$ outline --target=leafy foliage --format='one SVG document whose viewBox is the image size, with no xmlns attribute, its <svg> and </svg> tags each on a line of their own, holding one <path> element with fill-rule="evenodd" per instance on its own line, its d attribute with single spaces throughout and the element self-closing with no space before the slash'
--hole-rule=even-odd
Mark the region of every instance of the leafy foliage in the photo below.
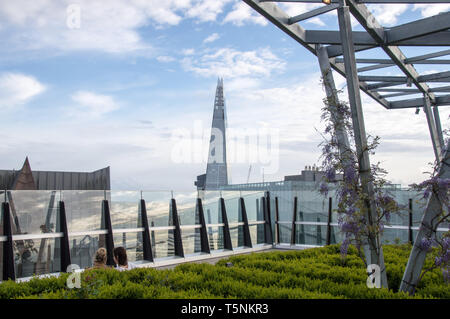
<svg viewBox="0 0 450 319">
<path fill-rule="evenodd" d="M 171 270 L 158 270 L 150 268 L 139 268 L 121 272 L 114 269 L 88 270 L 82 273 L 81 289 L 70 289 L 66 288 L 67 273 L 55 278 L 34 279 L 23 283 L 7 281 L 0 284 L 0 299 L 23 298 L 64 299 L 85 299 L 106 298 L 110 299 L 143 298 L 155 299 L 236 298 L 250 299 L 267 298 L 281 299 L 290 298 L 298 299 L 341 298 L 450 298 L 450 286 L 443 281 L 441 273 L 436 269 L 427 273 L 422 280 L 419 288 L 414 297 L 398 291 L 404 266 L 408 258 L 411 245 L 385 245 L 385 257 L 387 272 L 390 282 L 390 289 L 369 289 L 366 285 L 367 275 L 364 270 L 363 263 L 354 247 L 350 245 L 346 258 L 341 257 L 339 244 L 324 247 L 290 252 L 278 251 L 235 256 L 220 261 L 215 265 L 204 263 L 196 263 L 182 264 Z M 433 264 L 431 256 L 427 260 L 427 264 Z M 230 262 L 234 265 L 228 268 L 226 262 Z"/>
</svg>

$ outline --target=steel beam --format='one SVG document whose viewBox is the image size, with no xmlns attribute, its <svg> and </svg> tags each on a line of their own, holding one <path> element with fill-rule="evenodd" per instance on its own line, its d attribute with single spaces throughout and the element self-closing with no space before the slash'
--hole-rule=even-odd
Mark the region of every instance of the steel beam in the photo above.
<svg viewBox="0 0 450 319">
<path fill-rule="evenodd" d="M 360 81 L 370 82 L 374 81 L 379 82 L 390 82 L 407 83 L 408 78 L 403 76 L 380 76 L 370 75 L 368 76 L 359 76 Z M 424 75 L 417 77 L 417 82 L 441 82 L 443 83 L 450 82 L 450 71 L 445 71 L 447 72 L 442 72 Z"/>
<path fill-rule="evenodd" d="M 439 111 L 437 106 L 433 106 L 433 114 L 435 122 L 435 124 L 441 148 L 444 148 L 445 144 L 443 137 L 443 135 L 441 123 L 440 118 Z M 444 150 L 443 151 L 444 153 Z"/>
<path fill-rule="evenodd" d="M 61 272 L 66 272 L 68 267 L 71 263 L 70 247 L 69 242 L 69 235 L 68 231 L 66 214 L 65 209 L 65 205 L 63 201 L 59 201 L 58 205 L 59 221 L 59 230 L 63 233 L 63 237 L 59 238 L 60 244 L 60 254 L 61 258 L 60 260 Z"/>
<path fill-rule="evenodd" d="M 253 247 L 252 244 L 249 227 L 248 219 L 246 211 L 245 203 L 244 198 L 240 197 L 239 202 L 242 219 L 242 220 L 244 223 L 243 228 L 244 246 L 252 248 Z"/>
<path fill-rule="evenodd" d="M 297 213 L 298 199 L 296 195 L 294 198 L 293 207 L 292 226 L 291 236 L 291 240 L 290 244 L 293 245 L 297 244 L 296 243 L 296 221 Z"/>
<path fill-rule="evenodd" d="M 399 290 L 412 294 L 414 293 L 421 274 L 427 253 L 421 246 L 422 239 L 427 238 L 431 238 L 436 234 L 436 230 L 439 225 L 438 220 L 443 208 L 443 204 L 433 191 L 428 200 L 422 220 L 411 251 Z M 445 154 L 439 164 L 438 177 L 442 179 L 450 179 L 450 142 L 446 149 Z"/>
<path fill-rule="evenodd" d="M 331 229 L 332 215 L 332 197 L 329 197 L 329 202 L 328 213 L 327 224 L 326 241 L 326 245 L 330 245 L 331 243 L 331 235 L 332 227 Z"/>
<path fill-rule="evenodd" d="M 408 108 L 412 108 L 423 107 L 424 101 L 423 103 L 423 98 L 416 98 L 414 99 L 395 101 L 390 102 L 390 108 L 395 109 Z M 440 96 L 436 97 L 435 103 L 431 103 L 434 105 L 441 106 L 446 105 L 450 105 L 450 95 L 443 95 L 445 96 Z"/>
<path fill-rule="evenodd" d="M 230 232 L 228 220 L 226 210 L 225 202 L 223 198 L 221 196 L 220 201 L 220 206 L 222 221 L 224 229 L 223 231 L 224 233 L 224 249 L 233 250 L 233 249 Z"/>
<path fill-rule="evenodd" d="M 176 201 L 174 198 L 172 198 L 170 208 L 172 212 L 172 216 L 171 225 L 169 222 L 169 226 L 175 226 L 175 229 L 173 230 L 174 238 L 174 252 L 175 256 L 182 257 L 184 257 L 184 252 L 182 239 L 182 235 L 180 225 L 177 208 Z"/>
<path fill-rule="evenodd" d="M 210 253 L 210 245 L 209 245 L 207 229 L 205 220 L 203 207 L 201 198 L 197 198 L 197 208 L 199 219 L 200 225 L 201 223 L 200 234 L 200 240 L 201 252 L 206 253 Z"/>
<path fill-rule="evenodd" d="M 335 45 L 331 45 L 327 46 L 327 51 L 330 58 L 340 56 L 343 54 L 342 44 L 337 44 Z M 367 50 L 372 49 L 378 47 L 374 44 L 370 45 L 355 45 L 354 48 L 355 52 L 358 52 Z"/>
<path fill-rule="evenodd" d="M 144 199 L 142 199 L 141 198 L 139 207 L 140 211 L 140 216 L 139 225 L 144 228 L 143 234 L 142 235 L 143 255 L 143 259 L 147 261 L 153 262 L 154 261 L 152 248 L 152 241 L 151 234 L 149 228 L 147 213 L 146 208 L 146 203 Z"/>
<path fill-rule="evenodd" d="M 279 204 L 278 197 L 275 197 L 275 232 L 276 244 L 280 244 L 280 233 L 279 220 L 280 222 L 279 215 Z"/>
<path fill-rule="evenodd" d="M 102 229 L 104 229 L 108 231 L 109 232 L 105 235 L 105 247 L 107 251 L 107 265 L 111 266 L 115 266 L 113 251 L 114 249 L 113 232 L 110 213 L 109 204 L 108 199 L 107 201 L 106 199 L 102 201 Z"/>
<path fill-rule="evenodd" d="M 446 12 L 440 14 L 393 27 L 385 31 L 386 43 L 393 43 L 415 38 L 442 31 L 446 30 L 450 28 L 450 12 Z"/>
<path fill-rule="evenodd" d="M 426 116 L 427 121 L 430 133 L 430 135 L 437 163 L 438 162 L 440 162 L 442 158 L 443 153 L 442 155 L 443 148 L 442 148 L 438 132 L 438 130 L 436 127 L 436 121 L 435 121 L 431 107 L 431 104 L 428 98 L 429 97 L 424 96 L 424 104 L 423 109 Z"/>
<path fill-rule="evenodd" d="M 305 30 L 298 24 L 288 25 L 289 16 L 275 4 L 262 2 L 257 0 L 243 0 L 248 5 L 267 19 L 293 39 L 299 43 L 309 51 L 316 55 L 315 47 L 305 41 Z M 360 82 L 360 88 L 372 98 L 384 107 L 388 109 L 390 104 L 387 100 L 380 98 L 380 94 L 371 91 L 367 89 L 367 84 L 363 82 Z M 340 74 L 345 77 L 345 71 L 342 63 L 335 63 L 332 59 L 330 62 L 332 68 Z M 327 49 L 330 58 L 334 57 L 335 55 L 330 54 L 331 49 L 330 45 Z M 335 50 L 341 50 L 341 46 L 336 46 Z M 360 50 L 371 48 L 371 47 L 365 47 Z M 336 55 L 343 54 L 340 53 Z"/>
<path fill-rule="evenodd" d="M 445 50 L 428 54 L 412 57 L 405 59 L 404 63 L 417 63 L 423 61 L 427 62 L 425 61 L 428 59 L 444 56 L 446 55 L 450 55 L 450 49 Z M 433 61 L 437 61 L 435 60 L 430 60 L 430 62 Z M 444 61 L 448 61 L 450 60 L 446 60 Z"/>
<path fill-rule="evenodd" d="M 380 64 L 369 66 L 358 68 L 357 70 L 358 74 L 360 72 L 364 72 L 374 70 L 390 67 L 394 66 L 393 62 L 392 64 Z"/>
<path fill-rule="evenodd" d="M 367 32 L 378 42 L 380 46 L 392 60 L 402 71 L 407 77 L 411 79 L 414 84 L 422 93 L 427 94 L 432 102 L 435 102 L 435 96 L 433 93 L 429 93 L 429 89 L 428 85 L 424 83 L 420 83 L 417 79 L 419 75 L 415 68 L 411 64 L 407 64 L 403 61 L 407 58 L 397 46 L 389 46 L 381 45 L 384 43 L 385 37 L 384 29 L 364 4 L 359 4 L 352 0 L 347 0 L 350 10 L 353 15 Z"/>
<path fill-rule="evenodd" d="M 296 16 L 289 18 L 288 23 L 289 25 L 292 24 L 305 20 L 336 9 L 340 5 L 336 4 L 331 4 L 333 5 L 324 6 Z"/>
<path fill-rule="evenodd" d="M 2 202 L 1 213 L 2 213 L 3 229 L 3 235 L 6 236 L 6 241 L 2 242 L 3 248 L 3 269 L 2 280 L 15 280 L 16 277 L 14 263 L 15 256 L 14 255 L 14 243 L 12 237 L 13 232 L 11 220 L 12 220 L 9 203 L 7 202 Z"/>
<path fill-rule="evenodd" d="M 367 32 L 361 31 L 353 31 L 353 37 L 354 45 L 358 46 L 357 51 L 360 49 L 367 49 L 381 45 L 414 46 L 450 46 L 450 32 L 446 31 L 443 31 L 414 38 L 393 41 L 388 39 L 389 31 L 383 31 L 383 41 L 380 42 L 373 39 Z M 305 30 L 306 40 L 310 44 L 319 44 L 342 45 L 342 42 L 340 38 L 339 31 L 327 30 Z M 340 52 L 336 48 L 336 53 Z"/>
<path fill-rule="evenodd" d="M 265 192 L 265 196 L 262 199 L 263 208 L 264 220 L 265 221 L 264 226 L 264 232 L 265 244 L 273 244 L 273 238 L 271 221 L 270 210 L 270 196 L 269 192 Z"/>
<path fill-rule="evenodd" d="M 414 93 L 421 93 L 418 89 L 400 88 L 392 88 L 388 89 L 384 88 L 378 88 L 380 89 L 376 89 L 376 91 L 383 92 L 410 92 L 411 94 Z M 440 87 L 430 88 L 429 92 L 450 92 L 450 86 L 444 86 Z"/>
<path fill-rule="evenodd" d="M 374 189 L 371 181 L 369 153 L 367 146 L 367 142 L 359 85 L 355 55 L 353 48 L 352 30 L 351 25 L 349 8 L 346 4 L 345 0 L 340 0 L 341 5 L 338 9 L 338 19 L 342 42 L 344 62 L 347 78 L 347 86 L 353 126 L 357 157 L 358 161 L 361 186 L 364 193 L 369 199 L 366 203 L 368 227 L 372 227 L 375 224 L 378 217 L 374 200 Z M 381 286 L 388 288 L 387 278 L 380 236 L 370 231 L 367 237 L 367 242 L 365 246 L 366 261 L 368 265 L 375 264 L 380 266 Z"/>
</svg>

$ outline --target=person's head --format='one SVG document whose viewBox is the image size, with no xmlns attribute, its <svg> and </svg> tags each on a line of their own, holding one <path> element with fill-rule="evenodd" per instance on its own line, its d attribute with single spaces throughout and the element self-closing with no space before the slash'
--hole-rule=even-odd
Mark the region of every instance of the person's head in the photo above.
<svg viewBox="0 0 450 319">
<path fill-rule="evenodd" d="M 120 266 L 127 266 L 128 264 L 126 251 L 124 247 L 118 247 L 114 248 L 114 259 L 117 265 L 118 264 Z"/>
<path fill-rule="evenodd" d="M 94 259 L 94 263 L 99 264 L 105 264 L 106 266 L 107 258 L 107 253 L 106 249 L 102 247 L 97 250 Z"/>
</svg>

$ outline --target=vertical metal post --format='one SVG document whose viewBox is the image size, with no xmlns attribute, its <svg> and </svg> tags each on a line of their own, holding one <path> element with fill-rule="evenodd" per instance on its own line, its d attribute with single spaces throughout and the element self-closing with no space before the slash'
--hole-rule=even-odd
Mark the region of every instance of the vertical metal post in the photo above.
<svg viewBox="0 0 450 319">
<path fill-rule="evenodd" d="M 443 152 L 444 152 L 445 144 L 443 137 L 442 127 L 441 124 L 440 117 L 439 113 L 438 106 L 435 105 L 433 108 L 433 114 L 438 137 L 442 151 Z"/>
<path fill-rule="evenodd" d="M 113 257 L 114 246 L 112 226 L 110 212 L 108 199 L 107 201 L 106 199 L 102 201 L 102 213 L 104 229 L 105 229 L 109 232 L 105 235 L 105 244 L 107 252 L 107 265 L 112 266 L 116 265 L 115 264 Z"/>
<path fill-rule="evenodd" d="M 426 117 L 430 133 L 430 135 L 432 142 L 433 148 L 437 162 L 440 162 L 442 158 L 443 152 L 442 146 L 440 140 L 441 140 L 439 136 L 438 130 L 436 124 L 436 120 L 434 116 L 431 108 L 431 104 L 430 100 L 428 96 L 424 95 L 424 107 L 423 107 Z"/>
<path fill-rule="evenodd" d="M 332 197 L 329 197 L 328 213 L 327 226 L 326 241 L 326 245 L 330 245 L 331 243 L 331 231 L 332 213 Z"/>
<path fill-rule="evenodd" d="M 412 200 L 410 197 L 409 201 L 408 218 L 408 239 L 409 243 L 413 244 L 413 233 L 412 229 L 413 225 L 413 213 Z"/>
<path fill-rule="evenodd" d="M 279 244 L 280 244 L 280 235 L 279 218 L 279 206 L 278 197 L 275 197 L 275 225 L 276 239 L 276 243 Z"/>
<path fill-rule="evenodd" d="M 60 242 L 60 252 L 61 260 L 60 258 L 61 266 L 61 272 L 66 272 L 67 268 L 71 263 L 70 247 L 69 242 L 69 236 L 68 231 L 66 214 L 64 201 L 59 201 L 58 205 L 59 219 L 59 230 L 63 233 L 63 237 L 59 238 Z"/>
<path fill-rule="evenodd" d="M 222 221 L 224 224 L 224 231 L 223 229 L 224 235 L 224 249 L 233 250 L 228 220 L 226 210 L 224 199 L 221 196 L 220 200 L 220 204 Z"/>
<path fill-rule="evenodd" d="M 10 203 L 4 202 L 2 203 L 3 225 L 3 233 L 7 240 L 3 242 L 3 280 L 9 280 L 7 279 L 15 280 L 14 255 L 12 232 L 11 216 L 9 204 Z"/>
<path fill-rule="evenodd" d="M 244 246 L 247 247 L 251 248 L 253 247 L 252 244 L 249 227 L 248 219 L 245 205 L 244 198 L 240 197 L 240 210 L 242 215 L 242 219 L 244 223 L 243 228 L 244 242 Z"/>
<path fill-rule="evenodd" d="M 291 245 L 295 245 L 296 243 L 296 223 L 297 209 L 297 205 L 298 199 L 296 195 L 294 198 L 293 212 L 292 223 L 291 240 Z"/>
<path fill-rule="evenodd" d="M 182 239 L 181 230 L 178 216 L 176 204 L 176 200 L 172 197 L 171 201 L 172 217 L 172 222 L 174 227 L 175 225 L 174 234 L 174 242 L 175 256 L 184 257 L 184 253 Z"/>
<path fill-rule="evenodd" d="M 422 239 L 427 238 L 432 238 L 435 233 L 438 226 L 438 217 L 442 211 L 443 204 L 433 191 L 431 195 L 428 199 L 424 214 L 423 215 L 419 230 L 416 236 L 400 286 L 399 290 L 413 294 L 415 291 L 425 260 L 427 254 L 427 250 L 421 248 Z M 437 176 L 442 179 L 446 179 L 450 178 L 450 143 L 449 143 L 446 150 L 442 161 L 441 161 Z"/>
<path fill-rule="evenodd" d="M 270 211 L 270 196 L 268 191 L 262 199 L 263 207 L 264 220 L 265 220 L 264 226 L 265 244 L 273 244 L 273 237 L 271 224 Z"/>
<path fill-rule="evenodd" d="M 147 261 L 153 262 L 154 260 L 152 249 L 152 244 L 147 214 L 146 207 L 146 203 L 144 199 L 140 199 L 140 223 L 144 229 L 142 238 L 143 244 L 143 259 Z"/>
<path fill-rule="evenodd" d="M 342 44 L 345 69 L 349 101 L 352 116 L 352 120 L 357 156 L 359 167 L 360 180 L 363 192 L 369 200 L 366 201 L 367 215 L 367 222 L 370 228 L 376 222 L 377 218 L 376 208 L 374 200 L 374 188 L 371 179 L 370 172 L 371 168 L 367 146 L 367 142 L 359 85 L 355 55 L 349 8 L 346 4 L 345 0 L 340 0 L 340 6 L 338 9 L 338 17 L 340 33 Z M 364 247 L 367 265 L 374 264 L 380 266 L 381 286 L 388 288 L 387 278 L 380 236 L 375 233 L 369 232 L 367 239 L 367 243 Z"/>
<path fill-rule="evenodd" d="M 210 254 L 210 248 L 208 239 L 208 235 L 206 225 L 203 208 L 201 198 L 197 198 L 197 207 L 199 219 L 201 225 L 200 232 L 200 238 L 201 252 Z"/>
</svg>

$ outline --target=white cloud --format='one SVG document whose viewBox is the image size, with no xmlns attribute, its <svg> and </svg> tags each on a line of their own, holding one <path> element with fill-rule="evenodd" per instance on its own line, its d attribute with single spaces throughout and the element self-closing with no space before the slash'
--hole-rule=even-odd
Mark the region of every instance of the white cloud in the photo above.
<svg viewBox="0 0 450 319">
<path fill-rule="evenodd" d="M 194 18 L 200 22 L 215 21 L 218 15 L 223 12 L 223 7 L 232 0 L 223 0 L 219 1 L 215 0 L 201 0 L 199 1 L 195 1 L 189 8 L 186 13 L 186 17 Z"/>
<path fill-rule="evenodd" d="M 239 0 L 233 7 L 232 11 L 227 14 L 222 23 L 231 23 L 237 26 L 242 26 L 248 23 L 256 24 L 265 26 L 269 22 L 263 17 L 257 13 L 245 3 Z"/>
<path fill-rule="evenodd" d="M 423 17 L 428 17 L 436 15 L 442 12 L 446 12 L 450 10 L 450 4 L 414 4 L 413 11 L 420 10 Z"/>
<path fill-rule="evenodd" d="M 210 43 L 215 41 L 219 39 L 220 37 L 218 33 L 214 33 L 212 34 L 203 40 L 203 43 Z"/>
<path fill-rule="evenodd" d="M 36 79 L 31 76 L 19 73 L 12 73 L 8 72 L 0 74 L 0 108 L 17 106 L 25 103 L 35 96 L 45 91 L 46 87 Z"/>
<path fill-rule="evenodd" d="M 185 70 L 192 72 L 205 77 L 213 77 L 222 76 L 226 78 L 247 77 L 267 77 L 273 72 L 283 70 L 286 63 L 276 56 L 267 48 L 260 49 L 252 51 L 240 51 L 229 48 L 222 48 L 214 51 L 207 51 L 199 57 L 185 57 L 182 61 L 182 65 Z"/>
<path fill-rule="evenodd" d="M 0 11 L 0 20 L 2 24 L 0 35 L 5 49 L 36 50 L 46 49 L 66 52 L 76 50 L 94 50 L 112 53 L 119 53 L 140 52 L 147 55 L 151 54 L 151 44 L 147 42 L 140 36 L 139 29 L 151 25 L 157 28 L 168 26 L 178 25 L 183 19 L 192 19 L 197 22 L 214 21 L 228 1 L 202 0 L 112 0 L 108 1 L 96 0 L 80 0 L 76 2 L 80 9 L 80 28 L 69 28 L 67 21 L 71 21 L 67 11 L 68 6 L 72 4 L 72 0 L 55 1 L 43 0 L 37 0 L 32 3 L 26 0 L 1 2 Z"/>
<path fill-rule="evenodd" d="M 378 22 L 382 25 L 392 25 L 396 24 L 399 16 L 403 13 L 409 8 L 409 4 L 378 4 L 374 5 L 368 5 L 369 10 L 373 13 Z"/>
<path fill-rule="evenodd" d="M 191 48 L 187 49 L 183 49 L 182 51 L 182 54 L 187 56 L 195 54 L 195 50 Z"/>
<path fill-rule="evenodd" d="M 159 62 L 166 63 L 167 63 L 175 61 L 175 58 L 174 58 L 170 56 L 159 56 L 156 58 Z"/>
<path fill-rule="evenodd" d="M 78 110 L 84 113 L 81 115 L 87 114 L 91 116 L 97 117 L 113 111 L 118 109 L 119 107 L 118 103 L 110 96 L 106 95 L 103 95 L 87 91 L 78 91 L 71 96 L 72 100 L 78 104 Z"/>
</svg>

